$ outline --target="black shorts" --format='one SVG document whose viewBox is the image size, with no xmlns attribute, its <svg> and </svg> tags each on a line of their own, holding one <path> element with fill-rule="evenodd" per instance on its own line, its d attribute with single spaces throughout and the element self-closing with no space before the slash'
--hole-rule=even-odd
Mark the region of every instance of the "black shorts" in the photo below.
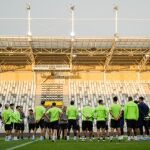
<svg viewBox="0 0 150 150">
<path fill-rule="evenodd" d="M 59 125 L 58 120 L 56 121 L 50 122 L 50 128 L 53 129 L 58 129 L 59 127 Z"/>
<path fill-rule="evenodd" d="M 60 129 L 63 130 L 64 130 L 68 128 L 67 123 L 63 123 L 65 124 L 60 124 Z"/>
<path fill-rule="evenodd" d="M 40 121 L 36 123 L 36 129 L 38 129 L 40 127 L 42 130 L 44 127 L 44 120 L 40 120 Z"/>
<path fill-rule="evenodd" d="M 82 121 L 82 130 L 85 131 L 85 130 L 92 131 L 93 129 L 93 122 L 91 121 Z"/>
<path fill-rule="evenodd" d="M 14 129 L 16 130 L 20 130 L 20 123 L 14 123 Z"/>
<path fill-rule="evenodd" d="M 35 130 L 35 126 L 37 125 L 33 124 L 30 124 L 28 125 L 29 127 L 29 131 L 33 130 L 34 131 Z"/>
<path fill-rule="evenodd" d="M 103 128 L 104 130 L 106 127 L 106 121 L 97 121 L 96 125 L 97 127 L 97 129 Z"/>
<path fill-rule="evenodd" d="M 76 130 L 79 131 L 80 131 L 80 127 L 79 123 L 76 127 Z"/>
<path fill-rule="evenodd" d="M 119 128 L 120 128 L 120 119 L 118 120 L 111 119 L 111 126 L 110 124 L 111 128 L 116 128 L 114 129 Z"/>
<path fill-rule="evenodd" d="M 12 127 L 11 128 L 11 124 L 5 124 L 5 128 L 4 126 L 5 130 L 6 131 L 10 131 Z"/>
<path fill-rule="evenodd" d="M 24 123 L 20 123 L 19 127 L 20 125 L 20 130 L 23 131 L 24 131 Z"/>
<path fill-rule="evenodd" d="M 134 129 L 138 128 L 138 121 L 134 120 L 126 120 L 127 124 L 127 128 L 131 128 Z"/>
<path fill-rule="evenodd" d="M 11 125 L 11 129 L 12 131 L 14 127 L 14 123 L 9 124 Z"/>
<path fill-rule="evenodd" d="M 50 128 L 50 123 L 45 121 L 44 122 L 44 128 L 47 128 L 45 129 Z"/>
<path fill-rule="evenodd" d="M 106 123 L 105 129 L 107 132 L 108 128 L 108 124 Z"/>
<path fill-rule="evenodd" d="M 75 129 L 76 131 L 77 125 L 77 124 L 76 120 L 74 120 L 70 119 L 69 121 L 68 119 L 68 130 L 71 130 L 72 127 L 74 131 Z"/>
</svg>

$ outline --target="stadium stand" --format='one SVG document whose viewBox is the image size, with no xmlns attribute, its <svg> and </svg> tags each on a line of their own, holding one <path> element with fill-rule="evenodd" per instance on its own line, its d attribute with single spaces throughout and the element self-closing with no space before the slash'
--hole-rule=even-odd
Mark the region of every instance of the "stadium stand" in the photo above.
<svg viewBox="0 0 150 150">
<path fill-rule="evenodd" d="M 112 102 L 113 95 L 114 96 L 118 96 L 119 100 L 119 102 L 123 105 L 124 105 L 128 97 L 131 96 L 135 99 L 133 100 L 138 100 L 139 95 L 140 96 L 144 96 L 148 104 L 149 104 L 149 101 L 150 97 L 148 94 L 149 91 L 150 93 L 150 83 L 146 81 L 139 82 L 135 81 L 126 82 L 128 81 L 109 81 L 105 82 L 101 81 L 94 81 L 90 80 L 86 81 L 73 80 L 75 81 L 70 81 L 69 90 L 69 99 L 71 100 L 75 100 L 75 102 L 79 109 L 82 109 L 83 105 L 88 103 L 90 105 L 94 107 L 97 106 L 97 102 L 99 99 L 103 99 L 105 101 L 107 108 Z"/>
<path fill-rule="evenodd" d="M 3 106 L 8 103 L 8 104 L 13 103 L 16 105 L 14 106 L 20 105 L 18 106 L 23 106 L 25 114 L 27 115 L 29 107 L 30 108 L 34 108 L 35 104 L 35 90 L 36 84 L 32 81 L 0 81 L 0 102 L 1 102 Z"/>
<path fill-rule="evenodd" d="M 63 101 L 63 84 L 58 84 L 54 83 L 52 84 L 43 84 L 42 87 L 42 91 L 41 100 L 45 100 L 43 101 L 47 100 L 58 101 L 56 100 Z"/>
</svg>

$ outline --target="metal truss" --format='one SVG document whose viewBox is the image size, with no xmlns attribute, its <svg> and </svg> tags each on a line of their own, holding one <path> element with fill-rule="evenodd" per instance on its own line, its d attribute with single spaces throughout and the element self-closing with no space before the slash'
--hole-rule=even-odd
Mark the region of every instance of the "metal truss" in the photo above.
<svg viewBox="0 0 150 150">
<path fill-rule="evenodd" d="M 71 37 L 46 37 L 26 36 L 24 37 L 0 37 L 0 61 L 10 59 L 14 56 L 23 57 L 28 57 L 30 60 L 30 64 L 34 65 L 38 63 L 42 62 L 46 63 L 47 60 L 53 60 L 53 63 L 58 60 L 61 60 L 60 63 L 69 64 L 71 67 L 75 63 L 81 64 L 86 63 L 87 65 L 94 64 L 98 62 L 105 68 L 112 64 L 115 63 L 118 65 L 122 62 L 125 64 L 131 63 L 133 65 L 139 65 L 141 69 L 144 66 L 148 63 L 149 57 L 147 57 L 150 53 L 149 48 L 150 50 L 150 38 L 130 37 L 120 37 L 116 40 L 112 37 L 103 38 L 95 37 L 75 37 L 72 42 Z M 75 55 L 77 57 L 72 57 Z M 65 59 L 68 58 L 68 61 Z M 11 60 L 14 61 L 16 60 Z"/>
<path fill-rule="evenodd" d="M 141 71 L 145 69 L 146 64 L 147 64 L 150 57 L 150 49 L 148 50 L 147 51 L 142 58 L 139 64 L 139 70 Z"/>
<path fill-rule="evenodd" d="M 110 62 L 112 58 L 114 50 L 115 50 L 116 44 L 116 40 L 114 39 L 112 46 L 110 50 L 106 56 L 106 60 L 104 66 L 104 70 L 106 70 L 108 65 L 109 65 Z"/>
</svg>

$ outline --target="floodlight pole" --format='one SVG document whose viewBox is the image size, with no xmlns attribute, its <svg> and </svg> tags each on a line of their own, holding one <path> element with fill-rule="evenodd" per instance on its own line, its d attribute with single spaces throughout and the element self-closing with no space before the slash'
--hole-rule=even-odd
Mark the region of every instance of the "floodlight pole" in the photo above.
<svg viewBox="0 0 150 150">
<path fill-rule="evenodd" d="M 28 28 L 27 35 L 30 36 L 32 35 L 31 30 L 31 8 L 30 3 L 29 5 L 28 3 L 26 8 L 28 12 L 28 20 L 27 18 L 28 22 Z"/>
<path fill-rule="evenodd" d="M 73 39 L 75 35 L 74 26 L 74 14 L 75 6 L 72 6 L 70 7 L 71 11 L 71 36 Z"/>
<path fill-rule="evenodd" d="M 71 34 L 70 32 L 71 38 L 71 46 L 70 59 L 70 68 L 72 71 L 72 62 L 73 52 L 74 40 L 75 36 L 74 27 L 74 14 L 75 6 L 72 6 L 70 7 L 71 11 Z"/>
<path fill-rule="evenodd" d="M 115 12 L 115 36 L 119 35 L 118 34 L 118 6 L 114 6 L 114 8 L 113 8 Z"/>
</svg>

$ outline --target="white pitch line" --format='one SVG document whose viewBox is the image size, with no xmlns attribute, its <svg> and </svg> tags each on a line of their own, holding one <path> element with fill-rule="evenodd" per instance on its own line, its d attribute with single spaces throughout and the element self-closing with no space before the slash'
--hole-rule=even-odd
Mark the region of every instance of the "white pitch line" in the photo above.
<svg viewBox="0 0 150 150">
<path fill-rule="evenodd" d="M 28 142 L 23 144 L 18 145 L 14 147 L 8 148 L 5 150 L 13 150 L 17 149 L 21 147 L 23 147 L 27 145 L 31 144 L 39 140 L 35 140 L 35 141 Z"/>
</svg>

